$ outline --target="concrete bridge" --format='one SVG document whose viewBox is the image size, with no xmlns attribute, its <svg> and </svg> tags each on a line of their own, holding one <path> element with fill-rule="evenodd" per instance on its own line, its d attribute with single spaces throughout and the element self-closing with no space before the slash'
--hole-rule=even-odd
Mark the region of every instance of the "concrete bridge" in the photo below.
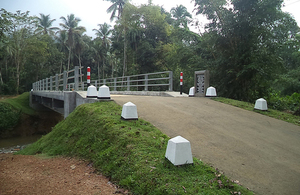
<svg viewBox="0 0 300 195">
<path fill-rule="evenodd" d="M 112 90 L 111 95 L 112 100 L 121 105 L 129 101 L 137 105 L 138 113 L 139 117 L 144 119 L 150 122 L 171 138 L 180 135 L 191 142 L 193 156 L 207 163 L 212 165 L 225 173 L 225 175 L 246 187 L 248 187 L 257 194 L 276 194 L 280 195 L 289 194 L 300 194 L 300 127 L 295 125 L 253 112 L 217 102 L 208 98 L 200 97 L 194 97 L 188 98 L 187 95 L 179 95 L 179 93 L 166 91 L 162 92 L 136 91 L 125 91 L 121 92 Z M 37 91 L 33 90 L 31 94 L 30 102 L 33 107 L 42 104 L 67 116 L 71 112 L 79 105 L 85 103 L 90 103 L 104 100 L 90 99 L 86 99 L 86 91 Z"/>
<path fill-rule="evenodd" d="M 172 71 L 159 72 L 146 74 L 134 75 L 96 80 L 92 80 L 90 83 L 83 81 L 80 67 L 76 66 L 73 70 L 65 71 L 61 74 L 57 74 L 48 78 L 38 81 L 32 84 L 32 90 L 30 96 L 30 106 L 37 109 L 42 105 L 64 115 L 65 118 L 78 106 L 85 103 L 92 103 L 98 101 L 111 101 L 109 100 L 102 100 L 86 98 L 86 91 L 89 84 L 94 84 L 96 88 L 105 84 L 110 88 L 111 94 L 147 95 L 166 96 L 172 96 L 173 84 L 173 75 Z"/>
</svg>

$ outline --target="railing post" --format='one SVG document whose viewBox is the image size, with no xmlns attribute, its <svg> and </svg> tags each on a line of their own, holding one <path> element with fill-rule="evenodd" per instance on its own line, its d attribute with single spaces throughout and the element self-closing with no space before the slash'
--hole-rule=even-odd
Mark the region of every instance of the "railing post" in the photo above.
<svg viewBox="0 0 300 195">
<path fill-rule="evenodd" d="M 148 91 L 148 74 L 146 74 L 145 77 L 145 86 L 144 90 L 147 91 Z"/>
<path fill-rule="evenodd" d="M 79 66 L 75 66 L 75 71 L 74 76 L 75 74 L 75 80 L 74 78 L 75 82 L 75 87 L 74 85 L 75 91 L 78 91 L 79 85 Z"/>
<path fill-rule="evenodd" d="M 63 74 L 63 91 L 67 91 L 67 71 L 64 71 Z"/>
<path fill-rule="evenodd" d="M 114 78 L 114 91 L 118 91 L 115 89 L 117 89 L 117 85 L 116 87 L 117 83 L 117 78 Z"/>
<path fill-rule="evenodd" d="M 54 90 L 53 89 L 53 78 L 54 77 L 50 76 L 50 91 Z"/>
<path fill-rule="evenodd" d="M 173 72 L 171 71 L 169 71 L 169 91 L 173 91 Z"/>
<path fill-rule="evenodd" d="M 106 83 L 106 79 L 103 79 L 103 85 L 107 84 Z"/>
<path fill-rule="evenodd" d="M 44 92 L 45 88 L 45 79 L 43 79 L 43 89 L 42 89 Z"/>
<path fill-rule="evenodd" d="M 95 80 L 95 86 L 97 90 L 97 80 Z"/>
<path fill-rule="evenodd" d="M 48 90 L 49 83 L 48 82 L 48 78 L 46 78 L 46 90 Z"/>
<path fill-rule="evenodd" d="M 58 74 L 56 74 L 55 77 L 55 91 L 58 91 L 59 87 L 58 78 Z"/>
<path fill-rule="evenodd" d="M 127 76 L 127 91 L 130 91 L 130 78 L 131 77 Z"/>
</svg>

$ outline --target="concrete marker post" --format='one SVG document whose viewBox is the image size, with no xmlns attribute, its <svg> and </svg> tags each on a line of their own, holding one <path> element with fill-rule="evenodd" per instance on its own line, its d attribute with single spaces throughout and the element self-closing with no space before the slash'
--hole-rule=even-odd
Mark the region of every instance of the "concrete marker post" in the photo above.
<svg viewBox="0 0 300 195">
<path fill-rule="evenodd" d="M 87 67 L 87 87 L 91 86 L 90 85 L 90 67 Z"/>
<path fill-rule="evenodd" d="M 181 72 L 180 75 L 180 95 L 182 95 L 183 79 L 183 72 Z"/>
</svg>

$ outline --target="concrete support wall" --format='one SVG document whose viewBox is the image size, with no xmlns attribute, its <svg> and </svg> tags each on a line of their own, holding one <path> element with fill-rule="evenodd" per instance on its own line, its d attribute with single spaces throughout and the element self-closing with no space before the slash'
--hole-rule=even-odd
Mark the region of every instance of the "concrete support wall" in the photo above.
<svg viewBox="0 0 300 195">
<path fill-rule="evenodd" d="M 113 101 L 110 99 L 97 99 L 83 98 L 81 95 L 74 91 L 72 92 L 47 92 L 31 91 L 30 94 L 30 107 L 39 110 L 44 107 L 50 108 L 51 109 L 61 114 L 63 114 L 65 119 L 71 112 L 75 110 L 76 107 L 82 104 L 89 103 L 93 103 L 99 101 Z"/>
</svg>

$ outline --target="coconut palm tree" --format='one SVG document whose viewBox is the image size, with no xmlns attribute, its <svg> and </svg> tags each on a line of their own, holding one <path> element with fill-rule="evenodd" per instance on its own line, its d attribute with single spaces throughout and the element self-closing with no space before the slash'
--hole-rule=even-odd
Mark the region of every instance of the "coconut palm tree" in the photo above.
<svg viewBox="0 0 300 195">
<path fill-rule="evenodd" d="M 102 69 L 103 73 L 103 77 L 104 79 L 105 62 L 105 58 L 106 60 L 107 53 L 111 44 L 111 42 L 110 37 L 109 37 L 111 33 L 111 29 L 109 28 L 112 26 L 106 23 L 105 23 L 103 24 L 98 24 L 99 28 L 100 29 L 93 29 L 93 31 L 96 31 L 96 34 L 98 38 L 102 39 L 101 50 L 102 61 L 103 65 Z"/>
<path fill-rule="evenodd" d="M 81 36 L 86 30 L 86 28 L 82 26 L 78 26 L 78 23 L 81 21 L 80 18 L 75 17 L 74 14 L 69 14 L 66 19 L 64 16 L 60 17 L 61 20 L 62 18 L 63 23 L 60 23 L 60 26 L 64 29 L 62 30 L 66 31 L 68 36 L 67 40 L 69 52 L 68 61 L 68 71 L 70 67 L 70 63 L 72 48 L 73 50 L 75 46 L 74 42 L 75 44 L 74 38 L 75 34 L 79 36 Z"/>
<path fill-rule="evenodd" d="M 187 28 L 187 24 L 189 23 L 191 18 L 192 18 L 192 15 L 188 12 L 186 7 L 182 5 L 178 6 L 176 8 L 172 8 L 170 12 L 171 12 L 172 16 L 176 19 L 175 25 L 178 26 L 182 25 L 183 27 Z"/>
<path fill-rule="evenodd" d="M 44 35 L 48 34 L 50 35 L 54 35 L 54 31 L 60 29 L 57 27 L 51 27 L 53 23 L 56 19 L 52 19 L 51 21 L 49 13 L 48 15 L 43 15 L 45 14 L 40 13 L 40 17 L 41 18 L 37 17 L 38 23 L 37 25 L 38 27 L 37 31 L 44 34 Z"/>
<path fill-rule="evenodd" d="M 110 2 L 113 3 L 107 10 L 107 13 L 111 13 L 111 15 L 110 20 L 113 21 L 114 19 L 115 18 L 120 19 L 125 5 L 128 1 L 129 0 L 105 0 Z M 116 12 L 118 12 L 118 15 L 116 15 Z"/>
<path fill-rule="evenodd" d="M 107 13 L 112 13 L 110 19 L 112 22 L 114 18 L 120 19 L 122 16 L 122 12 L 123 14 L 124 7 L 128 1 L 129 0 L 105 0 L 113 3 L 107 10 Z M 123 77 L 125 76 L 126 62 L 126 27 L 124 25 L 124 51 L 123 68 Z M 116 17 L 116 12 L 118 12 L 118 14 Z"/>
</svg>

